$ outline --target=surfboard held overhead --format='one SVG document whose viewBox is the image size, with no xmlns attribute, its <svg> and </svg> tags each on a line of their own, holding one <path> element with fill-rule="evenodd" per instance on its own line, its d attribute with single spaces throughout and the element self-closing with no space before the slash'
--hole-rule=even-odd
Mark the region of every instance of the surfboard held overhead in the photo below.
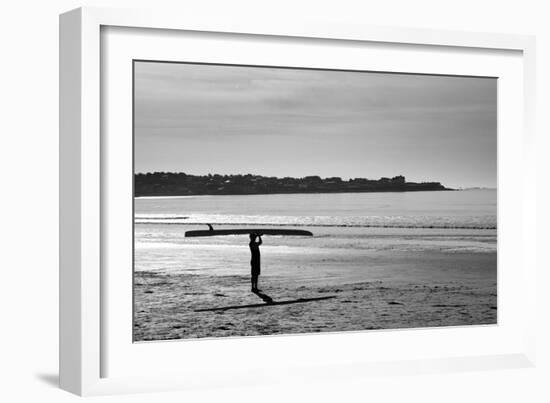
<svg viewBox="0 0 550 403">
<path fill-rule="evenodd" d="M 213 229 L 207 230 L 194 230 L 185 232 L 185 237 L 197 237 L 214 236 L 237 235 L 243 235 L 250 234 L 254 233 L 262 235 L 273 235 L 296 236 L 312 236 L 313 234 L 309 231 L 304 230 L 288 229 L 280 229 L 258 228 L 248 228 L 244 229 L 227 229 L 217 230 Z"/>
</svg>

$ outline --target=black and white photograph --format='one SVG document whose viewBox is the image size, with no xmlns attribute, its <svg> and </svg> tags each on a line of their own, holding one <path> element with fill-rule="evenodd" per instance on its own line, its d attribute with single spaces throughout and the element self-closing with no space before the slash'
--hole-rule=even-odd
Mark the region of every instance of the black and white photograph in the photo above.
<svg viewBox="0 0 550 403">
<path fill-rule="evenodd" d="M 187 339 L 414 328 L 493 325 L 497 323 L 497 78 L 260 66 L 210 64 L 135 60 L 133 64 L 134 230 L 133 271 L 133 338 L 135 342 Z"/>
</svg>

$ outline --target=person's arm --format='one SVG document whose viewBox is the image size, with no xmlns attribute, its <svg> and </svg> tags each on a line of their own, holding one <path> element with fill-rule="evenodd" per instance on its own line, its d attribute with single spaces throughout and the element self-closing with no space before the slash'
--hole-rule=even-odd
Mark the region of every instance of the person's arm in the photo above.
<svg viewBox="0 0 550 403">
<path fill-rule="evenodd" d="M 258 235 L 258 238 L 259 240 L 257 244 L 258 246 L 262 244 L 262 242 L 261 235 Z"/>
</svg>

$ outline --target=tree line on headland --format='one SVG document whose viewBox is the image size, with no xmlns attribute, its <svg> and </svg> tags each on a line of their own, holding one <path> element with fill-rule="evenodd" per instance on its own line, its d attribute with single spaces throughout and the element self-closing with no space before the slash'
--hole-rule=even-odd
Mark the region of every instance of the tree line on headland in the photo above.
<svg viewBox="0 0 550 403">
<path fill-rule="evenodd" d="M 134 175 L 134 193 L 136 197 L 145 196 L 173 196 L 196 195 L 232 195 L 298 193 L 337 193 L 360 192 L 394 192 L 417 191 L 434 191 L 453 190 L 444 187 L 440 182 L 406 182 L 405 177 L 400 175 L 392 178 L 383 177 L 377 180 L 362 178 L 356 178 L 345 180 L 339 177 L 322 178 L 318 176 L 308 176 L 300 178 L 286 177 L 282 178 L 248 174 L 244 175 L 221 175 L 217 174 L 199 175 L 191 175 L 183 173 L 153 172 L 155 173 L 139 173 Z"/>
</svg>

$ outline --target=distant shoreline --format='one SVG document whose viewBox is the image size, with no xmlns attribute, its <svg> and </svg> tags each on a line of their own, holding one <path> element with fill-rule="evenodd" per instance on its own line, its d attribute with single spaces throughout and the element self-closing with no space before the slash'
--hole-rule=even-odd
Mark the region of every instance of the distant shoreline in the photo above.
<svg viewBox="0 0 550 403">
<path fill-rule="evenodd" d="M 155 172 L 156 173 L 134 174 L 134 191 L 135 197 L 156 197 L 214 195 L 255 195 L 278 194 L 315 194 L 348 193 L 412 192 L 427 191 L 454 191 L 455 189 L 447 188 L 439 182 L 407 182 L 404 176 L 399 175 L 392 178 L 385 177 L 375 180 L 364 178 L 355 178 L 347 180 L 343 180 L 339 177 L 322 178 L 318 176 L 308 176 L 300 178 L 286 177 L 282 178 L 248 174 L 244 175 L 188 175 L 184 173 L 177 173 Z"/>
</svg>

